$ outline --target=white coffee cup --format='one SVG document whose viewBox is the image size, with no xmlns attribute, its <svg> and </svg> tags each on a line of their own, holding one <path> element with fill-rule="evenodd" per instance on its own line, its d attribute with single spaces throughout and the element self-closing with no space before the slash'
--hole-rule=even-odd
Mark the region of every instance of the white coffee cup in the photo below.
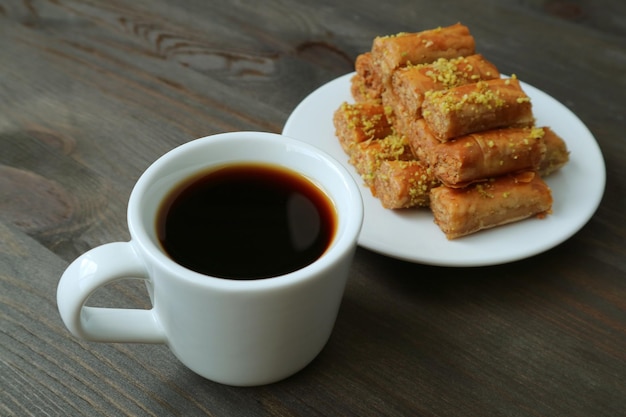
<svg viewBox="0 0 626 417">
<path fill-rule="evenodd" d="M 86 340 L 103 342 L 165 343 L 183 364 L 205 378 L 228 385 L 247 386 L 271 383 L 292 375 L 310 363 L 324 347 L 331 334 L 342 299 L 363 218 L 362 202 L 358 188 L 350 174 L 334 159 L 311 145 L 276 134 L 259 132 L 231 132 L 197 139 L 176 148 L 155 161 L 139 179 L 131 194 L 128 207 L 128 222 L 131 238 L 129 242 L 110 243 L 95 248 L 78 257 L 65 271 L 58 285 L 57 300 L 61 317 L 72 334 Z M 161 248 L 154 223 L 160 203 L 172 188 L 195 173 L 214 167 L 249 162 L 275 164 L 295 171 L 312 180 L 328 195 L 336 210 L 337 225 L 331 244 L 318 260 L 294 272 L 266 279 L 234 280 L 212 277 L 195 272 L 176 263 Z M 149 310 L 91 307 L 85 304 L 90 295 L 105 284 L 123 278 L 145 279 L 152 306 Z"/>
</svg>

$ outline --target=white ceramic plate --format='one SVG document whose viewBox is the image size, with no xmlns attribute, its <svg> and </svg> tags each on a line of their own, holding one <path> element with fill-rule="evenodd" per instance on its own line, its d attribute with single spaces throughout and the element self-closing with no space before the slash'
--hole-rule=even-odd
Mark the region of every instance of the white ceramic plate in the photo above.
<svg viewBox="0 0 626 417">
<path fill-rule="evenodd" d="M 521 83 L 524 90 L 531 98 L 538 126 L 549 126 L 566 141 L 570 152 L 570 162 L 562 169 L 545 179 L 554 194 L 553 213 L 544 219 L 533 218 L 487 230 L 454 240 L 448 240 L 434 223 L 432 213 L 428 209 L 386 210 L 367 188 L 361 186 L 365 209 L 364 225 L 358 241 L 361 246 L 385 255 L 412 262 L 443 266 L 482 266 L 506 263 L 529 257 L 550 249 L 568 239 L 585 225 L 596 211 L 604 192 L 606 176 L 604 162 L 599 146 L 586 126 L 565 106 L 547 94 L 525 83 Z M 334 111 L 344 102 L 353 102 L 350 92 L 350 79 L 353 74 L 347 74 L 324 85 L 305 98 L 295 109 L 286 122 L 283 134 L 315 145 L 333 156 L 346 166 L 359 184 L 364 183 L 350 164 L 335 135 L 332 119 Z"/>
</svg>

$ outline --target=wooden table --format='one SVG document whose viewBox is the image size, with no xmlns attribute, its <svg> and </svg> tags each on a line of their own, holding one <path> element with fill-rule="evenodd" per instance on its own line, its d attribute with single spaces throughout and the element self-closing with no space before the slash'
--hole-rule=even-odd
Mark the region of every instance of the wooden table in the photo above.
<svg viewBox="0 0 626 417">
<path fill-rule="evenodd" d="M 0 416 L 130 415 L 321 416 L 417 415 L 424 416 L 626 416 L 626 191 L 626 121 L 626 3 L 616 0 L 478 1 L 270 1 L 266 2 L 190 1 L 3 0 L 0 11 Z M 448 25 L 459 21 L 470 27 L 480 50 L 505 73 L 513 73 L 564 103 L 591 129 L 604 154 L 607 171 L 606 194 L 592 221 L 569 240 L 541 255 L 509 264 L 476 268 L 445 268 L 404 262 L 359 248 L 334 333 L 325 349 L 311 365 L 287 380 L 272 385 L 247 389 L 220 385 L 198 377 L 178 363 L 165 345 L 94 344 L 73 338 L 60 321 L 56 305 L 56 287 L 61 273 L 77 255 L 99 244 L 128 239 L 125 212 L 130 191 L 142 171 L 163 153 L 194 138 L 227 131 L 252 130 L 280 132 L 292 109 L 315 88 L 352 70 L 355 57 L 370 48 L 374 36 Z M 150 307 L 143 286 L 131 281 L 110 285 L 93 296 L 92 305 Z"/>
</svg>

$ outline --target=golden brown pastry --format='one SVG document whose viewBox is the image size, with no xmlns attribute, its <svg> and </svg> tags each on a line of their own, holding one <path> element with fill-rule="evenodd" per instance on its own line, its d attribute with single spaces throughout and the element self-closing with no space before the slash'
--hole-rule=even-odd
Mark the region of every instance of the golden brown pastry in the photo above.
<svg viewBox="0 0 626 417">
<path fill-rule="evenodd" d="M 508 78 L 483 81 L 465 85 L 446 90 L 427 92 L 422 103 L 422 114 L 432 133 L 441 141 L 475 132 L 503 127 L 528 127 L 533 125 L 534 121 L 530 99 L 522 89 L 517 78 Z"/>
<path fill-rule="evenodd" d="M 390 209 L 430 207 L 436 222 L 448 238 L 452 239 L 536 215 L 542 217 L 552 210 L 552 194 L 542 177 L 553 173 L 569 161 L 569 153 L 565 141 L 547 127 L 536 127 L 531 103 L 516 77 L 501 78 L 498 69 L 481 55 L 475 53 L 475 42 L 467 27 L 460 24 L 412 33 L 402 33 L 374 38 L 371 50 L 358 56 L 355 61 L 355 74 L 351 79 L 351 92 L 356 104 L 343 103 L 335 112 L 333 120 L 337 136 L 351 163 L 383 207 Z"/>
<path fill-rule="evenodd" d="M 336 135 L 344 151 L 349 154 L 352 146 L 370 139 L 380 139 L 392 134 L 392 126 L 385 114 L 384 108 L 382 104 L 371 102 L 364 102 L 351 104 L 343 102 L 340 107 L 334 111 L 333 121 Z"/>
<path fill-rule="evenodd" d="M 536 215 L 540 217 L 544 216 L 550 212 L 552 205 L 551 191 L 545 182 L 533 171 L 512 175 L 508 175 L 492 179 L 486 182 L 474 184 L 464 188 L 452 188 L 444 186 L 433 188 L 430 193 L 430 206 L 435 218 L 435 222 L 445 234 L 448 239 L 454 239 L 487 229 L 525 219 Z"/>
<path fill-rule="evenodd" d="M 376 173 L 383 161 L 390 160 L 410 160 L 415 159 L 407 140 L 404 136 L 390 135 L 382 139 L 374 139 L 356 144 L 352 149 L 349 161 L 363 179 L 366 185 L 371 186 Z"/>
<path fill-rule="evenodd" d="M 419 119 L 413 119 L 399 125 L 403 128 L 397 127 L 397 131 L 407 137 L 410 146 L 416 158 L 432 166 L 435 160 L 433 158 L 434 154 L 433 147 L 440 145 L 441 143 L 432 133 L 423 118 Z"/>
<path fill-rule="evenodd" d="M 357 56 L 355 63 L 355 69 L 356 73 L 351 79 L 351 93 L 356 102 L 369 101 L 377 101 L 381 100 L 382 86 L 380 79 L 374 74 L 374 70 L 372 64 L 371 52 L 366 52 Z"/>
<path fill-rule="evenodd" d="M 458 23 L 454 25 L 413 33 L 399 33 L 395 35 L 376 37 L 373 42 L 371 50 L 374 70 L 382 81 L 383 87 L 387 85 L 391 75 L 397 68 L 410 64 L 430 63 L 440 58 L 452 58 L 475 54 L 475 41 L 467 26 Z"/>
<path fill-rule="evenodd" d="M 479 54 L 449 59 L 441 58 L 429 64 L 411 65 L 396 70 L 392 76 L 391 87 L 398 102 L 402 104 L 406 112 L 406 117 L 421 117 L 421 106 L 426 92 L 443 90 L 477 82 L 483 80 L 487 80 L 499 78 L 500 74 L 496 66 Z M 393 103 L 383 103 L 387 105 L 393 105 Z"/>
<path fill-rule="evenodd" d="M 546 152 L 546 147 L 543 140 L 544 130 L 540 128 L 502 128 L 474 133 L 434 145 L 430 150 L 432 163 L 435 176 L 446 185 L 456 187 L 461 187 L 473 182 L 483 181 L 489 178 L 521 171 L 538 169 L 541 162 Z"/>
<path fill-rule="evenodd" d="M 555 172 L 568 163 L 569 159 L 569 152 L 565 141 L 559 136 L 549 127 L 543 127 L 544 133 L 543 139 L 546 147 L 546 154 L 539 167 L 539 172 L 542 177 L 545 177 Z"/>
<path fill-rule="evenodd" d="M 381 202 L 383 206 L 388 209 L 401 209 L 415 207 L 428 207 L 430 199 L 430 192 L 432 188 L 440 185 L 427 165 L 422 162 L 415 160 L 410 161 L 394 160 L 382 161 L 374 178 L 372 192 Z"/>
</svg>

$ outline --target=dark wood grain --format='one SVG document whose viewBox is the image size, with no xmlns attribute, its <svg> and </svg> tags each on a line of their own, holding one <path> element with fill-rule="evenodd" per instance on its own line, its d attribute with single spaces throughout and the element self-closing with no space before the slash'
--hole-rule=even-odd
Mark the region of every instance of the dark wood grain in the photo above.
<svg viewBox="0 0 626 417">
<path fill-rule="evenodd" d="M 267 2 L 189 1 L 4 0 L 0 9 L 0 416 L 168 416 L 278 416 L 626 416 L 626 178 L 622 172 L 626 159 L 626 26 L 626 3 L 616 0 L 446 1 L 271 1 Z M 224 131 L 253 130 L 280 132 L 290 112 L 304 97 L 324 83 L 353 70 L 354 57 L 370 48 L 374 36 L 446 25 L 461 21 L 470 26 L 480 50 L 505 73 L 513 73 L 558 99 L 579 116 L 596 137 L 607 163 L 607 188 L 602 204 L 590 222 L 570 240 L 543 254 L 512 264 L 481 268 L 440 268 L 402 262 L 359 248 L 334 333 L 325 349 L 310 366 L 287 380 L 267 386 L 242 389 L 220 385 L 198 377 L 178 363 L 165 345 L 94 344 L 72 338 L 58 316 L 55 294 L 59 277 L 72 258 L 99 244 L 128 239 L 125 210 L 130 192 L 141 172 L 165 151 L 195 138 Z M 90 301 L 92 305 L 149 307 L 143 284 L 127 280 L 101 289 Z"/>
</svg>

